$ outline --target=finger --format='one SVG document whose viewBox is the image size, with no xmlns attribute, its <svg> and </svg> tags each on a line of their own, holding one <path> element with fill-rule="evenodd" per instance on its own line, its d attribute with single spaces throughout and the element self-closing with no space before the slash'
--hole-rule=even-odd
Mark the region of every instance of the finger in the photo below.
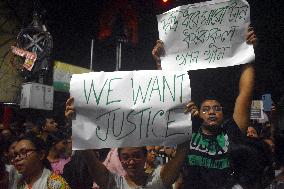
<svg viewBox="0 0 284 189">
<path fill-rule="evenodd" d="M 248 39 L 254 35 L 254 31 L 251 31 L 246 34 L 246 39 Z"/>
<path fill-rule="evenodd" d="M 73 104 L 74 102 L 74 97 L 70 97 L 66 102 L 66 106 L 69 106 Z"/>
<path fill-rule="evenodd" d="M 254 35 L 250 37 L 247 41 L 248 44 L 255 44 L 257 40 L 256 36 Z"/>
<path fill-rule="evenodd" d="M 161 44 L 163 47 L 164 44 L 162 40 L 158 40 L 157 39 L 156 44 Z"/>
<path fill-rule="evenodd" d="M 194 102 L 192 101 L 191 101 L 186 105 L 184 113 L 185 112 L 186 113 L 190 111 L 191 111 L 192 108 L 196 108 L 197 110 L 197 108 Z"/>
<path fill-rule="evenodd" d="M 255 29 L 251 26 L 249 26 L 248 29 L 248 31 L 253 31 Z"/>
<path fill-rule="evenodd" d="M 189 108 L 193 106 L 196 106 L 194 102 L 192 101 L 191 101 L 185 106 Z"/>
<path fill-rule="evenodd" d="M 70 106 L 66 106 L 66 111 L 72 110 L 73 112 L 74 110 L 74 106 L 72 105 Z"/>
<path fill-rule="evenodd" d="M 192 113 L 193 118 L 194 117 L 199 115 L 199 111 L 197 109 L 196 111 Z"/>
<path fill-rule="evenodd" d="M 165 54 L 164 45 L 163 41 L 159 40 L 156 42 L 156 44 L 154 48 L 156 50 L 156 54 L 159 56 L 163 56 Z"/>
<path fill-rule="evenodd" d="M 160 57 L 158 51 L 157 53 L 157 48 L 156 47 L 152 50 L 152 54 L 154 58 L 156 61 L 160 61 Z"/>
<path fill-rule="evenodd" d="M 184 111 L 184 113 L 188 113 L 189 111 L 191 114 L 195 111 L 198 111 L 196 106 L 188 106 L 190 107 L 186 107 Z"/>
<path fill-rule="evenodd" d="M 74 114 L 74 110 L 68 110 L 64 112 L 66 113 L 65 114 L 69 116 L 72 116 Z"/>
</svg>

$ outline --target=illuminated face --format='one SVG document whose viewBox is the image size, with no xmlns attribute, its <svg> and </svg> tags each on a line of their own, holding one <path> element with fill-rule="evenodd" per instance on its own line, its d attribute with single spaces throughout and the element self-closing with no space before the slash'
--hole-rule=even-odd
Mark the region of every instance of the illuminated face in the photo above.
<svg viewBox="0 0 284 189">
<path fill-rule="evenodd" d="M 151 165 L 152 164 L 154 163 L 156 155 L 158 155 L 156 153 L 155 146 L 146 146 L 147 152 L 147 163 Z"/>
<path fill-rule="evenodd" d="M 14 151 L 14 155 L 13 160 L 12 158 L 13 163 L 20 174 L 26 175 L 30 175 L 38 169 L 41 169 L 42 167 L 42 161 L 44 157 L 44 155 L 42 152 L 38 152 L 32 142 L 28 140 L 20 140 L 16 145 Z"/>
<path fill-rule="evenodd" d="M 258 138 L 258 135 L 256 130 L 252 127 L 248 127 L 247 132 L 247 136 L 250 137 L 254 138 Z"/>
<path fill-rule="evenodd" d="M 146 160 L 146 155 L 143 147 L 127 147 L 125 148 L 121 148 L 119 155 L 120 160 L 124 169 L 127 173 L 127 175 L 131 176 L 140 175 L 145 172 L 144 169 L 145 164 Z"/>
<path fill-rule="evenodd" d="M 58 131 L 58 127 L 57 127 L 58 125 L 53 118 L 47 118 L 46 121 L 46 123 L 44 127 L 43 126 L 43 130 L 44 130 L 49 133 L 53 133 Z"/>
<path fill-rule="evenodd" d="M 222 108 L 219 102 L 215 100 L 206 100 L 201 104 L 200 111 L 200 117 L 203 121 L 203 125 L 206 126 L 216 126 L 221 124 L 223 120 L 223 115 Z"/>
<path fill-rule="evenodd" d="M 175 153 L 175 148 L 174 147 L 170 147 L 168 146 L 164 148 L 165 154 L 169 157 L 174 157 Z"/>
</svg>

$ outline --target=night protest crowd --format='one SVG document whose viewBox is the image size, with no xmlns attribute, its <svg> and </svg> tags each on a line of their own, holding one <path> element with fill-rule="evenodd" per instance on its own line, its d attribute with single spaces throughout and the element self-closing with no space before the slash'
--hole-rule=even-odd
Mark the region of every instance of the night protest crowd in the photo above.
<svg viewBox="0 0 284 189">
<path fill-rule="evenodd" d="M 220 70 L 228 70 L 233 68 L 219 68 L 204 75 L 189 72 L 189 76 L 192 81 L 192 99 L 184 108 L 185 113 L 191 115 L 192 125 L 192 135 L 185 143 L 169 146 L 122 147 L 121 148 L 82 150 L 72 150 L 72 119 L 76 111 L 74 107 L 75 99 L 71 97 L 67 100 L 64 114 L 65 120 L 57 120 L 55 116 L 47 114 L 35 117 L 31 114 L 25 121 L 11 120 L 9 126 L 0 122 L 0 189 L 108 189 L 127 189 L 134 188 L 161 189 L 165 188 L 180 189 L 279 189 L 284 188 L 284 94 L 278 102 L 273 102 L 269 111 L 264 112 L 266 116 L 264 120 L 250 120 L 250 109 L 255 87 L 255 62 L 233 67 L 239 69 L 231 71 L 237 79 L 238 86 L 232 86 L 232 90 L 238 90 L 236 97 L 231 96 L 229 103 L 232 107 L 231 113 L 222 105 L 230 94 L 216 94 L 219 89 L 214 88 L 214 74 L 220 74 Z M 164 53 L 163 42 L 158 40 L 152 52 L 158 70 L 161 70 L 160 58 Z M 247 43 L 255 45 L 257 39 L 251 28 L 246 37 Z"/>
<path fill-rule="evenodd" d="M 272 104 L 271 111 L 265 112 L 267 116 L 265 121 L 250 120 L 249 112 L 254 85 L 254 71 L 253 64 L 240 65 L 241 71 L 239 78 L 239 91 L 231 118 L 225 120 L 225 110 L 220 103 L 222 100 L 212 96 L 207 96 L 197 104 L 190 100 L 185 109 L 185 113 L 191 113 L 193 125 L 191 138 L 185 143 L 172 146 L 161 146 L 127 147 L 107 149 L 72 151 L 72 130 L 71 117 L 76 113 L 73 105 L 74 98 L 69 98 L 66 103 L 65 112 L 65 125 L 59 125 L 51 114 L 28 120 L 20 124 L 12 121 L 7 128 L 1 122 L 1 133 L 0 137 L 1 147 L 1 175 L 0 188 L 42 189 L 49 188 L 55 189 L 72 188 L 78 189 L 97 188 L 177 188 L 206 188 L 210 189 L 225 188 L 239 189 L 284 188 L 284 135 L 283 130 L 279 129 L 283 123 L 284 103 L 283 96 L 280 101 Z M 152 52 L 159 70 L 159 58 L 163 53 L 163 41 L 158 41 Z M 248 34 L 247 39 L 248 43 L 254 43 L 256 38 L 253 32 Z"/>
</svg>

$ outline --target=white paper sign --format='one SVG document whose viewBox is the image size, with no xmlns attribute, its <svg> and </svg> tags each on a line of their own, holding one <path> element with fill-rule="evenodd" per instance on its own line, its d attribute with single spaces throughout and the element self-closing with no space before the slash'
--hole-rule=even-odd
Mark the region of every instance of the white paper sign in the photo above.
<svg viewBox="0 0 284 189">
<path fill-rule="evenodd" d="M 119 72 L 95 72 L 73 75 L 70 84 L 70 90 L 71 96 L 75 98 L 76 120 L 73 120 L 72 131 L 73 149 L 91 149 L 130 146 L 161 145 L 169 145 L 181 143 L 189 139 L 191 135 L 191 120 L 189 115 L 184 113 L 185 104 L 191 99 L 190 86 L 190 82 L 187 73 L 178 71 L 171 72 L 167 71 L 121 71 Z"/>
<path fill-rule="evenodd" d="M 250 120 L 251 119 L 264 119 L 263 105 L 263 101 L 261 100 L 253 100 L 251 106 Z"/>
<path fill-rule="evenodd" d="M 245 41 L 245 36 L 250 20 L 250 12 L 248 3 L 244 0 L 216 0 L 206 2 L 181 6 L 157 16 L 159 33 L 159 38 L 164 42 L 166 55 L 165 57 L 161 57 L 162 62 L 161 63 L 163 70 L 193 70 L 209 68 L 224 67 L 242 64 L 250 62 L 254 59 L 254 51 L 252 45 L 247 45 Z"/>
</svg>

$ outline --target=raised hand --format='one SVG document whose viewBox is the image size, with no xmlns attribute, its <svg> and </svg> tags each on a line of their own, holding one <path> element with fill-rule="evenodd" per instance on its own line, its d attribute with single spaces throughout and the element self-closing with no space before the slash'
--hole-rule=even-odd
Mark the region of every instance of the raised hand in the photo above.
<svg viewBox="0 0 284 189">
<path fill-rule="evenodd" d="M 193 101 L 190 101 L 186 106 L 185 111 L 183 112 L 187 113 L 190 112 L 192 117 L 196 117 L 199 116 L 199 111 L 197 107 Z"/>
<path fill-rule="evenodd" d="M 66 118 L 71 119 L 75 114 L 74 102 L 74 98 L 72 97 L 70 97 L 66 102 L 65 112 L 65 116 Z"/>
<path fill-rule="evenodd" d="M 156 44 L 153 49 L 152 51 L 152 55 L 156 62 L 157 69 L 159 70 L 163 69 L 161 67 L 161 61 L 160 57 L 165 55 L 165 52 L 164 45 L 163 41 L 159 40 L 158 41 L 157 39 Z"/>
</svg>

